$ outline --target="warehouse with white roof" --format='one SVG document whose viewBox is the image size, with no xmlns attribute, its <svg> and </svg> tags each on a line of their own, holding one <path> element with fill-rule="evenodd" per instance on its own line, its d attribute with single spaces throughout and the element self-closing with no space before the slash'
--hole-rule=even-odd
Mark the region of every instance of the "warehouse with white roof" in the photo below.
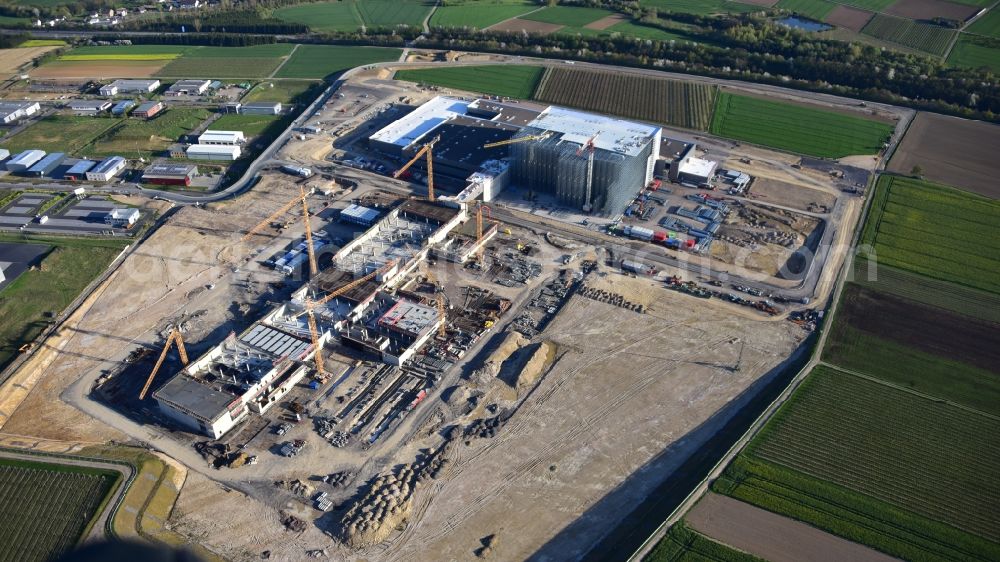
<svg viewBox="0 0 1000 562">
<path fill-rule="evenodd" d="M 198 140 L 199 144 L 206 145 L 238 145 L 246 142 L 243 131 L 211 130 L 207 130 L 199 136 Z"/>
<path fill-rule="evenodd" d="M 661 127 L 559 107 L 550 106 L 523 128 L 517 138 L 531 136 L 540 138 L 510 145 L 512 166 L 512 183 L 529 187 L 535 191 L 554 195 L 559 202 L 606 216 L 620 214 L 635 196 L 652 178 L 661 138 Z M 588 174 L 591 178 L 588 199 Z M 588 143 L 593 145 L 593 151 L 588 150 Z M 592 159 L 592 172 L 587 173 Z"/>
<path fill-rule="evenodd" d="M 186 154 L 187 158 L 197 160 L 234 161 L 240 157 L 241 153 L 241 148 L 237 145 L 216 145 L 196 144 L 189 146 L 186 150 Z"/>
</svg>

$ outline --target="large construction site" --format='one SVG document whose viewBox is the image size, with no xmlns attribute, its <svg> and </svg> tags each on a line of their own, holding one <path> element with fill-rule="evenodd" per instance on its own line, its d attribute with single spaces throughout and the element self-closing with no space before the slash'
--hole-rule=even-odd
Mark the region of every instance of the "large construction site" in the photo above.
<svg viewBox="0 0 1000 562">
<path fill-rule="evenodd" d="M 826 172 L 774 166 L 781 156 L 714 150 L 654 126 L 552 106 L 445 95 L 391 80 L 376 70 L 355 73 L 310 118 L 329 133 L 285 140 L 275 159 L 311 170 L 306 178 L 268 168 L 250 191 L 232 199 L 176 209 L 62 327 L 55 342 L 19 375 L 20 390 L 0 405 L 4 432 L 71 441 L 142 442 L 187 466 L 187 476 L 169 522 L 172 529 L 228 559 L 471 559 L 580 559 L 771 383 L 781 379 L 812 331 L 842 255 L 804 250 L 843 241 L 857 206 Z M 770 257 L 746 259 L 740 248 Z"/>
</svg>

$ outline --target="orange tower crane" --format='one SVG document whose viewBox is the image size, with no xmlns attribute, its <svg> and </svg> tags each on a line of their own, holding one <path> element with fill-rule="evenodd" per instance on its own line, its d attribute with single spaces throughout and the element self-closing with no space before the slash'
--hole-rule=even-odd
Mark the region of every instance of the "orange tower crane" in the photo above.
<svg viewBox="0 0 1000 562">
<path fill-rule="evenodd" d="M 410 168 L 415 163 L 422 157 L 426 155 L 427 176 L 428 200 L 432 202 L 435 200 L 434 192 L 433 171 L 433 164 L 432 151 L 434 146 L 442 137 L 436 136 L 417 151 L 413 158 L 399 169 L 393 173 L 393 178 L 398 178 Z"/>
<path fill-rule="evenodd" d="M 258 232 L 265 226 L 297 205 L 301 203 L 303 220 L 307 245 L 307 250 L 309 258 L 310 272 L 314 277 L 318 272 L 318 267 L 313 240 L 307 201 L 307 196 L 304 190 L 300 186 L 300 194 L 252 228 L 241 238 L 241 241 L 245 241 Z"/>
<path fill-rule="evenodd" d="M 181 361 L 184 366 L 188 366 L 189 360 L 180 331 L 175 326 L 167 338 L 163 349 L 154 367 L 150 373 L 139 395 L 140 400 L 144 399 L 155 377 L 165 360 L 167 354 L 172 345 L 176 344 Z"/>
<path fill-rule="evenodd" d="M 303 315 L 307 315 L 307 321 L 312 341 L 315 351 L 314 357 L 317 371 L 321 377 L 325 375 L 317 324 L 315 318 L 314 309 L 322 305 L 386 271 L 390 269 L 395 265 L 395 261 L 389 261 L 380 268 L 337 289 L 329 293 L 318 300 L 307 299 L 305 302 L 305 309 L 293 315 L 292 318 L 297 318 Z"/>
</svg>

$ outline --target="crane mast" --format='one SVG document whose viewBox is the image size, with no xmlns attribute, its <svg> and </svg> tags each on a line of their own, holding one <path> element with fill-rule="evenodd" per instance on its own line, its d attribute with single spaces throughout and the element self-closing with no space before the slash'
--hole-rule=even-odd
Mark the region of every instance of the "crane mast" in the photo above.
<svg viewBox="0 0 1000 562">
<path fill-rule="evenodd" d="M 433 170 L 433 162 L 432 153 L 434 145 L 439 141 L 441 137 L 437 136 L 422 147 L 416 152 L 412 159 L 405 164 L 393 174 L 393 178 L 398 178 L 410 168 L 415 163 L 422 157 L 426 156 L 428 196 L 428 200 L 432 202 L 435 200 L 434 193 Z"/>
<path fill-rule="evenodd" d="M 139 395 L 140 400 L 144 399 L 156 375 L 164 362 L 168 352 L 172 345 L 176 344 L 181 361 L 184 366 L 188 366 L 189 360 L 180 331 L 174 326 L 167 338 L 162 351 L 154 367 L 150 373 Z"/>
</svg>

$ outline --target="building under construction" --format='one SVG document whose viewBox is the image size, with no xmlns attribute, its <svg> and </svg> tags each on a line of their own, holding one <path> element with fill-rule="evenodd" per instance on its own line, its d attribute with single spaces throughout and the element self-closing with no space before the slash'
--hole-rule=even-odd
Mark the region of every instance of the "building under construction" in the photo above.
<svg viewBox="0 0 1000 562">
<path fill-rule="evenodd" d="M 252 412 L 263 413 L 312 370 L 307 364 L 333 337 L 376 355 L 385 362 L 398 367 L 413 357 L 445 322 L 437 309 L 394 295 L 394 287 L 425 259 L 431 246 L 446 240 L 450 232 L 468 218 L 465 208 L 412 199 L 401 204 L 333 256 L 333 265 L 317 274 L 288 301 L 277 306 L 240 335 L 234 334 L 188 365 L 152 394 L 162 415 L 193 431 L 218 439 Z M 315 333 L 310 325 L 309 314 L 315 321 Z"/>
<path fill-rule="evenodd" d="M 661 129 L 657 127 L 553 106 L 546 109 L 518 133 L 517 138 L 531 137 L 531 140 L 510 144 L 512 168 L 512 183 L 537 192 L 554 195 L 559 203 L 610 216 L 621 214 L 636 195 L 652 178 L 660 144 Z"/>
</svg>

